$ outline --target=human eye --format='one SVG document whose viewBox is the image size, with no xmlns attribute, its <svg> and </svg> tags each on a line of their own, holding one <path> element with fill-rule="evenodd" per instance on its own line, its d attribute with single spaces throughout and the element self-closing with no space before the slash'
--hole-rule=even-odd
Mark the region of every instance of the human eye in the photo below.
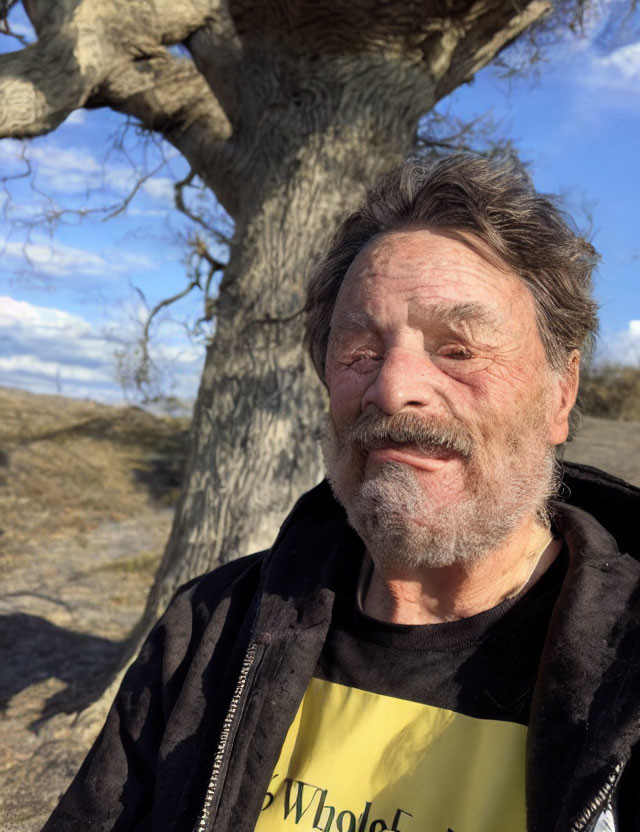
<svg viewBox="0 0 640 832">
<path fill-rule="evenodd" d="M 353 366 L 373 361 L 379 361 L 381 357 L 371 350 L 362 350 L 350 356 L 347 362 L 349 366 Z"/>
<path fill-rule="evenodd" d="M 438 351 L 438 355 L 443 358 L 459 361 L 473 358 L 473 354 L 470 349 L 462 345 L 448 345 L 443 347 Z"/>
<path fill-rule="evenodd" d="M 346 367 L 354 369 L 358 372 L 369 372 L 381 358 L 375 351 L 368 349 L 359 350 L 345 357 L 342 363 Z"/>
</svg>

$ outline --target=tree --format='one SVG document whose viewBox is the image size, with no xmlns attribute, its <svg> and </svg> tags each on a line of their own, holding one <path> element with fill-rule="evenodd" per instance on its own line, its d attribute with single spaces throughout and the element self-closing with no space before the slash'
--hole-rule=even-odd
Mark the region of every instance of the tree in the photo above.
<svg viewBox="0 0 640 832">
<path fill-rule="evenodd" d="M 216 331 L 208 352 L 195 408 L 185 482 L 170 539 L 132 648 L 181 582 L 231 558 L 268 545 L 279 522 L 296 497 L 322 476 L 317 439 L 325 395 L 302 351 L 302 304 L 311 264 L 327 244 L 339 220 L 360 201 L 365 187 L 415 147 L 419 119 L 552 10 L 550 0 L 270 0 L 258 3 L 247 0 L 111 0 L 23 0 L 38 37 L 37 42 L 0 58 L 0 137 L 31 137 L 54 130 L 74 109 L 108 107 L 129 116 L 176 147 L 236 223 L 215 306 Z"/>
</svg>

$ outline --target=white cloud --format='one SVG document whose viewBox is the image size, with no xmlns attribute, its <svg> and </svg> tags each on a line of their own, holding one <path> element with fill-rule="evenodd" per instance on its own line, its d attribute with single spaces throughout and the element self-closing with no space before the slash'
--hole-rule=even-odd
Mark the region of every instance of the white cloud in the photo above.
<svg viewBox="0 0 640 832">
<path fill-rule="evenodd" d="M 38 182 L 48 191 L 67 195 L 84 194 L 90 190 L 105 188 L 109 189 L 121 197 L 130 193 L 136 185 L 138 172 L 130 164 L 117 164 L 100 160 L 87 149 L 72 147 L 61 147 L 53 140 L 44 138 L 25 146 L 20 140 L 6 139 L 0 142 L 0 161 L 10 174 L 25 170 L 24 156 L 28 159 Z M 172 180 L 167 177 L 154 177 L 144 183 L 143 190 L 152 198 L 165 200 L 170 189 L 172 194 Z M 76 110 L 66 120 L 66 124 L 80 124 L 84 118 L 84 111 Z"/>
<path fill-rule="evenodd" d="M 143 185 L 143 189 L 148 195 L 157 200 L 169 203 L 173 206 L 174 202 L 174 180 L 168 177 L 154 177 L 147 180 Z"/>
<path fill-rule="evenodd" d="M 81 108 L 75 110 L 68 116 L 64 122 L 65 125 L 71 125 L 75 126 L 84 124 L 86 120 L 86 110 Z"/>
<path fill-rule="evenodd" d="M 64 280 L 81 276 L 108 280 L 115 275 L 125 275 L 150 269 L 155 267 L 155 261 L 147 254 L 135 251 L 111 250 L 104 254 L 64 244 L 40 235 L 36 235 L 29 241 L 24 243 L 16 240 L 0 240 L 0 253 L 5 261 L 13 261 L 12 271 L 18 273 Z"/>
<path fill-rule="evenodd" d="M 640 42 L 622 46 L 605 56 L 594 56 L 585 79 L 591 87 L 626 93 L 637 98 L 640 87 Z"/>
<path fill-rule="evenodd" d="M 89 174 L 95 174 L 101 170 L 101 166 L 92 154 L 87 151 L 76 148 L 61 148 L 51 141 L 41 141 L 37 144 L 30 144 L 26 146 L 21 141 L 14 139 L 5 139 L 0 144 L 0 158 L 10 163 L 18 161 L 26 153 L 28 157 L 44 174 L 53 176 L 59 174 L 82 172 Z"/>
<path fill-rule="evenodd" d="M 600 60 L 601 64 L 606 67 L 615 68 L 621 75 L 630 80 L 640 78 L 640 43 L 635 43 L 622 46 Z"/>
<path fill-rule="evenodd" d="M 112 401 L 123 397 L 113 380 L 113 351 L 116 344 L 108 341 L 84 318 L 53 307 L 44 307 L 6 297 L 0 297 L 0 343 L 2 347 L 0 361 L 0 384 L 40 392 L 61 392 L 68 395 L 83 396 L 90 389 L 94 397 Z"/>
<path fill-rule="evenodd" d="M 89 276 L 105 276 L 107 272 L 112 266 L 100 254 L 60 243 L 55 241 L 47 241 L 40 238 L 34 241 L 25 243 L 14 241 L 5 242 L 1 250 L 4 257 L 19 262 L 21 270 L 32 270 L 36 273 L 50 277 L 67 277 L 72 275 L 81 274 Z"/>
<path fill-rule="evenodd" d="M 33 356 L 22 355 L 5 358 L 0 357 L 0 374 L 8 374 L 33 375 L 37 377 L 48 376 L 56 380 L 59 374 L 64 373 L 64 382 L 84 381 L 93 384 L 111 382 L 110 374 L 103 370 L 70 365 L 64 365 L 60 362 L 46 361 Z"/>
<path fill-rule="evenodd" d="M 9 297 L 0 297 L 0 329 L 17 326 L 26 327 L 33 333 L 52 330 L 63 330 L 73 335 L 85 335 L 90 329 L 89 323 L 80 317 L 60 309 L 48 307 L 39 307 L 24 301 L 19 301 Z"/>
<path fill-rule="evenodd" d="M 166 218 L 167 214 L 167 209 L 143 209 L 136 207 L 131 207 L 128 209 L 128 213 L 130 216 L 153 217 L 162 217 Z"/>
<path fill-rule="evenodd" d="M 16 171 L 20 165 L 24 169 L 24 165 L 21 160 L 26 153 L 26 144 L 16 139 L 7 138 L 0 141 L 0 159 L 3 163 L 3 169 L 5 173 L 12 173 Z"/>
<path fill-rule="evenodd" d="M 6 296 L 0 298 L 0 385 L 47 393 L 58 392 L 64 395 L 94 398 L 110 402 L 123 400 L 123 394 L 115 379 L 115 350 L 131 349 L 139 330 L 139 323 L 144 315 L 144 307 L 139 303 L 130 307 L 131 317 L 115 318 L 96 325 L 82 317 L 57 308 L 40 306 Z M 152 345 L 151 354 L 166 381 L 163 392 L 187 399 L 195 397 L 205 349 L 191 343 L 180 328 L 170 325 L 166 333 L 160 331 L 157 345 Z"/>
<path fill-rule="evenodd" d="M 616 333 L 603 341 L 598 350 L 598 359 L 603 360 L 640 367 L 640 319 L 632 319 L 625 330 Z"/>
<path fill-rule="evenodd" d="M 111 253 L 110 260 L 110 264 L 113 269 L 114 265 L 118 271 L 124 273 L 135 271 L 148 270 L 156 267 L 156 262 L 152 257 L 147 254 L 136 252 L 119 250 Z"/>
<path fill-rule="evenodd" d="M 109 362 L 113 347 L 87 320 L 54 307 L 42 307 L 8 297 L 0 297 L 0 339 L 3 345 L 2 353 L 6 362 L 29 358 L 58 365 L 63 364 L 97 369 Z M 4 367 L 18 369 L 18 364 L 6 363 Z M 115 335 L 110 341 L 118 341 Z"/>
</svg>

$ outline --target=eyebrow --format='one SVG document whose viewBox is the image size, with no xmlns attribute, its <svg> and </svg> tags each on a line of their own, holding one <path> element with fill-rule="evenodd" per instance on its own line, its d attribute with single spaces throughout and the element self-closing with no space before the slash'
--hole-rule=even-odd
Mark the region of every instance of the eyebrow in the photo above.
<svg viewBox="0 0 640 832">
<path fill-rule="evenodd" d="M 421 318 L 430 319 L 449 326 L 459 326 L 467 324 L 472 324 L 483 329 L 490 329 L 495 327 L 497 323 L 497 318 L 487 307 L 482 304 L 475 302 L 450 303 L 440 302 L 430 304 L 414 303 L 410 304 L 415 309 L 417 305 Z M 374 321 L 368 313 L 356 310 L 345 313 L 330 329 L 335 332 L 360 332 L 374 328 Z"/>
<path fill-rule="evenodd" d="M 497 319 L 494 313 L 483 304 L 476 302 L 466 302 L 450 304 L 442 302 L 426 305 L 418 304 L 421 314 L 428 318 L 434 319 L 439 322 L 454 326 L 458 326 L 466 324 L 472 324 L 486 329 L 496 327 Z"/>
</svg>

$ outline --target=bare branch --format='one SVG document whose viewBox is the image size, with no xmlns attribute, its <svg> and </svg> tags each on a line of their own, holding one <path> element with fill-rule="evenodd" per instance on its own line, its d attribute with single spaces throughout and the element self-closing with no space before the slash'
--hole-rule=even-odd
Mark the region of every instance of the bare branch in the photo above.
<svg viewBox="0 0 640 832">
<path fill-rule="evenodd" d="M 215 274 L 218 270 L 212 264 L 209 269 L 203 291 L 204 299 L 204 314 L 203 318 L 199 319 L 198 324 L 212 321 L 217 314 L 217 300 L 210 296 L 211 286 L 212 281 Z"/>
<path fill-rule="evenodd" d="M 190 330 L 191 335 L 201 334 L 199 330 L 202 323 L 211 321 L 216 316 L 216 299 L 211 297 L 210 293 L 214 275 L 225 268 L 225 264 L 220 261 L 210 253 L 203 239 L 197 234 L 190 237 L 186 242 L 191 250 L 191 254 L 187 261 L 191 277 L 184 289 L 172 296 L 161 300 L 150 311 L 145 295 L 139 287 L 133 286 L 148 311 L 140 336 L 136 339 L 133 350 L 115 352 L 118 365 L 118 375 L 122 384 L 133 385 L 137 391 L 143 395 L 145 402 L 152 400 L 155 380 L 159 373 L 150 352 L 152 324 L 160 312 L 188 295 L 196 288 L 203 292 L 204 306 L 204 316 L 197 321 L 195 327 Z M 203 263 L 207 264 L 206 276 L 203 287 L 203 276 L 201 268 Z"/>
<path fill-rule="evenodd" d="M 89 102 L 89 106 L 109 106 L 115 110 L 135 117 L 149 130 L 159 132 L 185 156 L 195 171 L 205 170 L 218 142 L 224 143 L 231 135 L 231 125 L 206 82 L 190 60 L 175 57 L 166 49 L 151 43 L 138 44 L 135 59 L 125 64 L 118 63 Z"/>
<path fill-rule="evenodd" d="M 421 120 L 416 138 L 415 149 L 420 156 L 429 156 L 462 151 L 466 152 L 483 153 L 493 157 L 497 155 L 511 155 L 515 153 L 512 141 L 502 133 L 502 124 L 495 120 L 491 112 L 483 113 L 468 120 L 458 118 L 447 107 L 444 111 L 434 110 Z"/>
<path fill-rule="evenodd" d="M 153 308 L 150 312 L 144 325 L 141 339 L 141 343 L 146 360 L 151 361 L 148 352 L 148 348 L 150 337 L 150 328 L 153 321 L 157 314 L 163 309 L 185 297 L 196 287 L 200 288 L 199 279 L 192 279 L 185 288 L 185 289 L 171 297 L 162 300 L 157 304 Z"/>
<path fill-rule="evenodd" d="M 196 234 L 191 243 L 194 253 L 200 258 L 204 260 L 216 271 L 225 269 L 225 265 L 211 254 L 208 249 L 202 238 L 197 235 Z"/>
<path fill-rule="evenodd" d="M 148 321 L 145 325 L 145 335 L 148 335 L 149 326 L 153 318 L 164 308 L 181 299 L 190 293 L 192 289 L 197 287 L 200 288 L 199 280 L 191 280 L 185 289 L 171 297 L 162 300 L 151 310 Z"/>
<path fill-rule="evenodd" d="M 499 3 L 494 7 L 485 0 L 476 0 L 465 14 L 461 26 L 461 32 L 456 36 L 442 37 L 439 48 L 430 52 L 432 73 L 437 82 L 435 101 L 442 99 L 461 83 L 470 79 L 522 33 L 552 12 L 551 0 L 531 0 L 523 6 L 513 3 L 511 19 L 505 19 L 505 7 Z"/>
<path fill-rule="evenodd" d="M 140 297 L 143 304 L 147 310 L 149 309 L 145 294 L 144 293 L 138 286 L 134 285 L 133 285 L 132 289 L 133 288 L 139 296 Z"/>
<path fill-rule="evenodd" d="M 10 26 L 8 19 L 9 10 L 17 3 L 17 0 L 0 0 L 0 33 L 14 38 L 24 46 L 27 46 L 29 42 L 24 36 L 13 31 Z"/>
<path fill-rule="evenodd" d="M 109 220 L 122 213 L 126 210 L 133 199 L 145 182 L 151 178 L 163 168 L 166 162 L 163 159 L 154 169 L 145 173 L 138 178 L 134 186 L 127 195 L 116 208 L 109 213 L 103 218 L 103 222 Z"/>
<path fill-rule="evenodd" d="M 24 163 L 25 167 L 23 171 L 13 174 L 3 175 L 0 179 L 0 184 L 6 197 L 4 201 L 2 210 L 3 216 L 6 220 L 9 206 L 11 203 L 11 195 L 7 183 L 18 179 L 29 178 L 32 174 L 32 168 L 31 163 L 26 153 L 26 149 L 23 142 L 18 156 L 19 160 Z"/>
<path fill-rule="evenodd" d="M 190 186 L 197 173 L 191 168 L 187 176 L 174 184 L 174 201 L 176 208 L 194 222 L 209 231 L 209 227 L 205 222 L 201 216 L 193 213 L 188 209 L 184 200 L 184 196 L 183 192 L 185 187 Z"/>
<path fill-rule="evenodd" d="M 174 184 L 174 203 L 176 208 L 193 222 L 200 226 L 209 234 L 215 238 L 218 243 L 225 246 L 230 244 L 230 237 L 214 226 L 212 222 L 205 219 L 201 213 L 197 213 L 187 206 L 184 196 L 184 189 L 192 185 L 194 178 L 198 175 L 192 168 L 187 176 Z"/>
</svg>

